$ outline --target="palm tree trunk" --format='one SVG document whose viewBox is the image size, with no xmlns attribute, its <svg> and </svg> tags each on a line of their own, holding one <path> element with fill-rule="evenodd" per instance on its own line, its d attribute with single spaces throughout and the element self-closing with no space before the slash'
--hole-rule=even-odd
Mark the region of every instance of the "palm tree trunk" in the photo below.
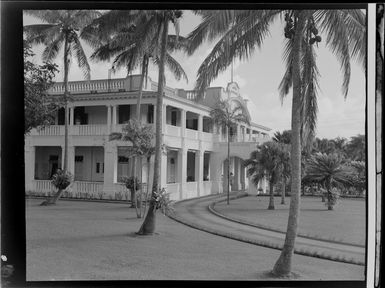
<svg viewBox="0 0 385 288">
<path fill-rule="evenodd" d="M 149 209 L 144 221 L 138 233 L 138 234 L 143 235 L 149 235 L 153 234 L 155 230 L 156 209 L 155 205 L 157 204 L 153 200 L 155 193 L 159 191 L 160 168 L 162 142 L 162 115 L 163 97 L 165 82 L 165 57 L 167 44 L 168 30 L 168 19 L 164 19 L 163 24 L 161 44 L 161 52 L 159 64 L 158 90 L 157 97 L 157 105 L 156 109 L 157 113 L 156 118 L 156 136 L 155 151 L 154 168 L 154 172 L 152 192 L 153 193 L 152 198 L 150 202 Z"/>
<path fill-rule="evenodd" d="M 301 123 L 300 113 L 301 109 L 301 90 L 300 67 L 300 56 L 303 37 L 302 31 L 304 27 L 307 10 L 298 11 L 299 16 L 296 25 L 296 32 L 294 37 L 293 56 L 293 61 L 292 65 L 293 73 L 293 91 L 292 114 L 292 124 L 291 155 L 292 167 L 291 196 L 289 215 L 285 242 L 279 258 L 275 264 L 272 272 L 274 275 L 281 276 L 290 275 L 291 271 L 292 258 L 294 251 L 296 235 L 297 235 L 300 203 L 301 181 L 301 139 L 300 135 Z"/>
<path fill-rule="evenodd" d="M 274 185 L 272 181 L 269 182 L 270 190 L 270 196 L 268 210 L 273 210 L 275 209 L 274 202 L 274 189 L 273 191 Z"/>
<path fill-rule="evenodd" d="M 63 163 L 62 168 L 63 166 L 63 171 L 67 171 L 68 159 L 68 126 L 69 122 L 68 107 L 68 98 L 67 100 L 68 94 L 68 43 L 68 37 L 66 34 L 65 38 L 64 53 L 64 90 L 65 114 L 65 138 Z"/>
<path fill-rule="evenodd" d="M 227 156 L 228 161 L 227 166 L 228 173 L 227 177 L 228 182 L 227 196 L 227 205 L 229 205 L 229 201 L 230 185 L 230 129 L 228 125 L 227 126 L 228 145 L 228 151 Z"/>
<path fill-rule="evenodd" d="M 49 197 L 44 201 L 39 205 L 42 206 L 55 205 L 57 200 L 60 198 L 65 189 L 58 189 L 58 191 L 51 197 Z"/>
<path fill-rule="evenodd" d="M 147 184 L 145 197 L 145 201 L 144 212 L 143 214 L 145 214 L 147 209 L 147 202 L 149 190 L 150 171 L 150 159 L 152 158 L 148 157 L 147 158 Z"/>
<path fill-rule="evenodd" d="M 328 208 L 328 210 L 333 210 L 332 198 L 331 191 L 331 179 L 328 179 L 326 183 L 327 192 L 327 196 L 328 204 L 327 202 Z"/>
<path fill-rule="evenodd" d="M 286 188 L 286 179 L 287 178 L 283 177 L 283 185 L 281 199 L 281 204 L 285 204 L 285 200 Z"/>
</svg>

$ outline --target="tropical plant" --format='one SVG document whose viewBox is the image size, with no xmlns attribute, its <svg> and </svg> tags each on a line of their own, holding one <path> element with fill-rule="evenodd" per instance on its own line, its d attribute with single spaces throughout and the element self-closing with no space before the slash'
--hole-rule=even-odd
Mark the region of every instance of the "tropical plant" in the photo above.
<svg viewBox="0 0 385 288">
<path fill-rule="evenodd" d="M 329 154 L 317 153 L 311 157 L 306 166 L 306 176 L 304 177 L 307 181 L 311 181 L 318 182 L 323 184 L 327 192 L 327 202 L 328 210 L 332 210 L 335 203 L 332 193 L 332 188 L 337 187 L 338 184 L 343 185 L 351 185 L 352 183 L 351 177 L 352 169 L 348 166 L 342 164 L 342 159 L 339 155 L 335 154 Z"/>
<path fill-rule="evenodd" d="M 330 48 L 340 62 L 343 75 L 343 95 L 347 96 L 350 77 L 350 61 L 352 57 L 365 66 L 365 14 L 360 10 L 303 10 L 200 10 L 195 13 L 202 16 L 202 21 L 188 37 L 192 43 L 187 52 L 191 54 L 207 39 L 212 40 L 221 37 L 210 53 L 199 68 L 196 87 L 198 95 L 202 95 L 207 86 L 237 58 L 241 60 L 249 58 L 257 47 L 261 47 L 265 38 L 269 33 L 270 25 L 281 16 L 285 24 L 284 33 L 286 40 L 284 56 L 286 63 L 286 71 L 279 87 L 282 100 L 288 93 L 292 87 L 293 93 L 291 129 L 292 133 L 291 144 L 291 164 L 292 172 L 290 209 L 285 243 L 279 258 L 274 266 L 272 273 L 277 276 L 290 275 L 292 258 L 298 226 L 301 185 L 301 142 L 309 144 L 314 136 L 317 112 L 317 91 L 319 72 L 316 65 L 316 53 L 315 44 L 322 40 L 320 33 L 324 35 L 326 46 Z"/>
<path fill-rule="evenodd" d="M 82 46 L 80 39 L 92 46 L 98 45 L 99 42 L 96 36 L 87 32 L 84 32 L 84 28 L 91 23 L 96 18 L 102 14 L 94 10 L 26 10 L 25 13 L 41 20 L 47 24 L 36 24 L 24 26 L 24 32 L 27 42 L 33 45 L 38 44 L 44 44 L 45 48 L 42 54 L 42 60 L 45 62 L 50 62 L 57 57 L 64 44 L 64 82 L 63 80 L 64 90 L 65 126 L 64 156 L 62 168 L 66 172 L 68 163 L 68 106 L 69 93 L 68 88 L 68 75 L 72 56 L 77 59 L 78 65 L 82 70 L 85 78 L 90 80 L 90 67 Z M 60 194 L 59 196 L 56 200 L 60 198 Z"/>
<path fill-rule="evenodd" d="M 58 108 L 58 101 L 53 101 L 48 95 L 48 89 L 52 86 L 55 75 L 58 72 L 56 64 L 49 63 L 45 63 L 42 65 L 37 65 L 31 62 L 29 58 L 35 55 L 32 51 L 30 44 L 27 41 L 23 40 L 24 70 L 24 109 L 25 117 L 24 134 L 29 133 L 32 128 L 38 128 L 53 124 L 55 118 L 54 114 Z"/>
<path fill-rule="evenodd" d="M 282 160 L 283 165 L 282 176 L 282 185 L 281 200 L 281 204 L 285 204 L 286 186 L 288 178 L 289 180 L 291 175 L 290 168 L 290 151 L 291 135 L 291 131 L 289 130 L 284 130 L 282 133 L 278 131 L 274 133 L 274 135 L 272 139 L 273 141 L 278 143 L 283 147 L 281 148 L 285 150 L 288 152 L 282 154 L 283 159 Z"/>
<path fill-rule="evenodd" d="M 236 131 L 236 127 L 238 123 L 245 123 L 250 124 L 249 120 L 243 112 L 243 108 L 236 102 L 232 101 L 229 99 L 218 99 L 214 109 L 210 111 L 210 115 L 214 123 L 218 126 L 218 130 L 225 126 L 227 134 L 227 173 L 228 171 L 227 180 L 227 203 L 229 206 L 230 178 L 230 149 L 231 135 L 230 131 Z"/>
<path fill-rule="evenodd" d="M 52 197 L 48 197 L 46 200 L 41 203 L 41 207 L 42 206 L 54 205 L 63 192 L 71 183 L 73 179 L 73 175 L 68 171 L 63 171 L 65 170 L 58 169 L 57 171 L 52 177 L 51 184 L 52 182 L 53 186 L 57 188 L 58 190 Z"/>
<path fill-rule="evenodd" d="M 245 166 L 248 167 L 247 174 L 252 177 L 253 184 L 257 187 L 260 180 L 265 178 L 269 181 L 270 193 L 270 197 L 268 209 L 273 210 L 275 209 L 274 202 L 274 187 L 279 181 L 282 177 L 284 169 L 285 163 L 289 157 L 288 151 L 281 145 L 273 141 L 268 141 L 258 146 L 256 150 L 251 153 L 249 159 L 245 161 Z"/>
<path fill-rule="evenodd" d="M 143 124 L 136 120 L 130 119 L 126 125 L 122 127 L 122 132 L 117 132 L 111 133 L 109 138 L 111 142 L 113 140 L 118 140 L 128 142 L 132 146 L 128 146 L 126 154 L 127 157 L 146 157 L 148 164 L 148 172 L 149 170 L 149 163 L 151 155 L 154 151 L 153 144 L 153 139 L 154 135 L 152 125 Z M 139 186 L 136 186 L 138 182 L 134 181 L 127 183 L 132 178 L 126 178 L 125 184 L 131 184 L 132 188 L 128 188 L 127 185 L 125 186 L 131 191 L 131 207 L 135 207 L 137 214 L 138 218 L 141 218 L 144 211 L 142 211 L 142 201 L 137 201 L 136 196 L 136 191 L 139 190 Z M 138 177 L 136 171 L 136 162 L 134 165 L 133 177 L 137 179 Z M 140 198 L 142 198 L 142 190 L 139 194 Z M 139 211 L 138 208 L 138 202 L 139 204 Z"/>
</svg>

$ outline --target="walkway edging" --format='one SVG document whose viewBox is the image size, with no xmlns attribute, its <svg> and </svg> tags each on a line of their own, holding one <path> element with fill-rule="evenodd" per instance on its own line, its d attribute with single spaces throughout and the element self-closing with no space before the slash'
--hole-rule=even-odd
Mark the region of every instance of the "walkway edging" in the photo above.
<svg viewBox="0 0 385 288">
<path fill-rule="evenodd" d="M 208 207 L 209 211 L 217 216 L 227 220 L 230 221 L 237 223 L 242 224 L 253 227 L 279 233 L 286 234 L 286 232 L 281 230 L 272 228 L 267 226 L 252 223 L 231 217 L 223 214 L 217 211 L 214 207 L 217 203 L 220 203 L 226 201 L 221 199 L 222 200 L 215 201 L 211 203 Z M 322 241 L 330 243 L 340 244 L 353 246 L 356 247 L 364 248 L 367 246 L 358 244 L 334 240 L 323 238 L 318 238 L 314 236 L 310 236 L 299 233 L 297 235 L 303 238 L 314 240 Z M 249 195 L 244 195 L 247 196 Z"/>
<path fill-rule="evenodd" d="M 217 230 L 204 227 L 194 222 L 189 221 L 179 216 L 175 212 L 166 215 L 175 221 L 195 229 L 199 230 L 219 236 L 251 244 L 274 249 L 278 250 L 282 250 L 283 245 L 275 244 L 265 241 L 258 240 L 246 238 L 232 233 L 221 232 Z M 347 259 L 344 257 L 330 255 L 325 253 L 321 253 L 314 251 L 307 251 L 309 250 L 295 248 L 293 253 L 300 255 L 313 257 L 321 259 L 329 260 L 339 262 L 364 266 L 365 262 L 357 260 L 353 258 Z M 191 199 L 184 199 L 183 202 L 190 200 L 196 200 L 197 198 Z M 241 197 L 244 197 L 248 195 L 247 193 Z M 177 203 L 182 202 L 181 200 Z"/>
</svg>

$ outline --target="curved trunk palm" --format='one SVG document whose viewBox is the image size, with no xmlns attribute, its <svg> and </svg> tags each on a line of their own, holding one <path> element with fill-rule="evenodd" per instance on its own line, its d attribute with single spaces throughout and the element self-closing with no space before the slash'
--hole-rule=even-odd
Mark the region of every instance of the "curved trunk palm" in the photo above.
<svg viewBox="0 0 385 288">
<path fill-rule="evenodd" d="M 159 67 L 158 88 L 156 115 L 156 138 L 155 149 L 154 170 L 154 174 L 152 191 L 152 195 L 148 211 L 145 219 L 138 233 L 138 234 L 143 235 L 149 235 L 153 234 L 155 230 L 156 212 L 156 204 L 153 199 L 155 198 L 154 193 L 158 192 L 160 187 L 159 183 L 160 177 L 160 169 L 162 139 L 162 123 L 163 97 L 165 82 L 165 72 L 164 74 L 165 66 L 165 59 L 168 31 L 168 20 L 164 20 L 162 29 L 163 28 L 161 41 L 161 51 Z"/>
<path fill-rule="evenodd" d="M 299 14 L 294 41 L 292 70 L 293 68 L 293 91 L 292 114 L 292 125 L 291 129 L 292 133 L 291 146 L 291 164 L 292 170 L 291 193 L 291 197 L 289 215 L 287 229 L 284 246 L 282 250 L 279 258 L 275 264 L 273 270 L 273 274 L 281 276 L 290 274 L 296 236 L 297 235 L 300 203 L 301 181 L 301 112 L 301 94 L 300 71 L 300 58 L 301 44 L 303 40 L 303 35 L 301 32 L 305 23 L 305 15 L 306 11 L 301 11 Z"/>
</svg>

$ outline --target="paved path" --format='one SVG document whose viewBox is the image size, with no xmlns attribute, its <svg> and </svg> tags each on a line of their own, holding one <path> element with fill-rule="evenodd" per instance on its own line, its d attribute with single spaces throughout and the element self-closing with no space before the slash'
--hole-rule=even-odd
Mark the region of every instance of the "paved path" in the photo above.
<svg viewBox="0 0 385 288">
<path fill-rule="evenodd" d="M 175 215 L 171 218 L 190 226 L 214 234 L 254 244 L 273 248 L 280 249 L 284 243 L 285 233 L 268 230 L 233 221 L 217 216 L 209 210 L 209 205 L 215 201 L 225 199 L 225 195 L 215 195 L 213 196 L 199 198 L 178 202 L 175 206 Z M 305 255 L 334 260 L 341 262 L 345 262 L 364 265 L 365 261 L 365 249 L 361 247 L 329 242 L 320 240 L 297 237 L 296 244 L 295 253 Z"/>
</svg>

